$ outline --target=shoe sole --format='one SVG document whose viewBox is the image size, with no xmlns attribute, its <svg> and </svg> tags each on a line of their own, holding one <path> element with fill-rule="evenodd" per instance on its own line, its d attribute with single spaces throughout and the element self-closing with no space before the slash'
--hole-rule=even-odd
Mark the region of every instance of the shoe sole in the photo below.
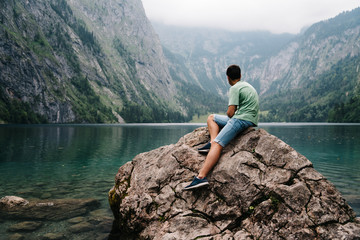
<svg viewBox="0 0 360 240">
<path fill-rule="evenodd" d="M 186 188 L 183 189 L 185 190 L 189 190 L 198 188 L 203 187 L 209 185 L 209 183 L 208 182 L 204 182 L 204 183 L 197 184 L 197 185 Z"/>
</svg>

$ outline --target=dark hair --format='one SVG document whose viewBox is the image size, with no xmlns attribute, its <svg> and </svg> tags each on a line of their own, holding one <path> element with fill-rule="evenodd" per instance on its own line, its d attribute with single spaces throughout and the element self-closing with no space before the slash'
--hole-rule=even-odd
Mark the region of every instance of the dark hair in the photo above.
<svg viewBox="0 0 360 240">
<path fill-rule="evenodd" d="M 237 65 L 230 65 L 227 69 L 226 74 L 231 80 L 240 79 L 241 77 L 241 70 L 239 66 Z"/>
</svg>

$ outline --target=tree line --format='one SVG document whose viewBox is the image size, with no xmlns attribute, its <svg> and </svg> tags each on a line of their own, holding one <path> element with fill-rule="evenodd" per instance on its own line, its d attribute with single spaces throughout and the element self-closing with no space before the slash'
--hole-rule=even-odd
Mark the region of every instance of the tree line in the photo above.
<svg viewBox="0 0 360 240">
<path fill-rule="evenodd" d="M 266 122 L 277 122 L 281 121 L 290 122 L 360 122 L 360 99 L 359 95 L 360 81 L 360 56 L 348 56 L 336 64 L 329 70 L 321 75 L 315 80 L 303 80 L 303 84 L 298 89 L 286 90 L 282 90 L 269 96 L 265 96 L 261 101 L 261 108 L 266 114 L 261 114 L 261 121 Z"/>
</svg>

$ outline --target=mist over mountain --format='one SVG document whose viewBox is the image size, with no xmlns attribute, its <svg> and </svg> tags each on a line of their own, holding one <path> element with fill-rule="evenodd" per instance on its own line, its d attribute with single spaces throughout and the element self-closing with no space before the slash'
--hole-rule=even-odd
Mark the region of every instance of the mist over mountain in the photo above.
<svg viewBox="0 0 360 240">
<path fill-rule="evenodd" d="M 169 26 L 154 22 L 153 25 L 160 38 L 161 42 L 165 48 L 178 56 L 186 67 L 188 72 L 192 72 L 192 77 L 195 81 L 199 85 L 221 95 L 226 96 L 229 87 L 226 78 L 225 72 L 227 67 L 231 64 L 237 64 L 241 66 L 243 74 L 243 78 L 246 78 L 248 71 L 254 68 L 275 54 L 287 44 L 292 39 L 297 36 L 290 34 L 273 34 L 269 32 L 258 31 L 256 32 L 233 32 L 217 29 L 192 28 Z"/>
<path fill-rule="evenodd" d="M 351 11 L 342 13 L 335 17 L 315 24 L 305 29 L 298 35 L 283 34 L 277 35 L 265 32 L 240 32 L 236 33 L 218 30 L 184 28 L 164 25 L 153 23 L 164 47 L 183 59 L 185 68 L 194 75 L 195 82 L 201 86 L 221 95 L 225 95 L 228 88 L 224 72 L 227 66 L 231 64 L 237 64 L 241 66 L 243 73 L 243 80 L 250 82 L 260 92 L 262 114 L 261 121 L 313 121 L 360 122 L 360 110 L 355 103 L 359 103 L 359 92 L 360 14 L 360 7 Z M 346 110 L 351 112 L 351 117 L 336 117 Z"/>
</svg>

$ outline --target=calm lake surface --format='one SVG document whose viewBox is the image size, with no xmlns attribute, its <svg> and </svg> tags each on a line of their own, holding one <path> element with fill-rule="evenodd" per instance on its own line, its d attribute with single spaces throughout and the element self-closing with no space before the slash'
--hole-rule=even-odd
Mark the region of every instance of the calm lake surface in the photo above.
<svg viewBox="0 0 360 240">
<path fill-rule="evenodd" d="M 27 239 L 41 239 L 51 233 L 70 239 L 106 239 L 111 229 L 112 215 L 107 200 L 107 193 L 114 184 L 114 179 L 118 168 L 138 154 L 165 145 L 176 143 L 180 137 L 205 124 L 168 124 L 134 125 L 0 125 L 0 197 L 15 195 L 27 199 L 42 199 L 47 202 L 56 199 L 80 199 L 95 198 L 101 203 L 99 208 L 77 219 L 57 221 L 44 221 L 40 227 L 30 231 L 18 230 L 14 231 L 12 226 L 25 221 L 21 219 L 0 219 L 0 239 L 7 239 L 21 235 Z M 360 124 L 260 124 L 259 127 L 280 138 L 306 157 L 313 163 L 315 168 L 332 182 L 343 195 L 359 216 L 360 208 Z M 85 222 L 91 228 L 77 228 L 73 225 Z"/>
</svg>

